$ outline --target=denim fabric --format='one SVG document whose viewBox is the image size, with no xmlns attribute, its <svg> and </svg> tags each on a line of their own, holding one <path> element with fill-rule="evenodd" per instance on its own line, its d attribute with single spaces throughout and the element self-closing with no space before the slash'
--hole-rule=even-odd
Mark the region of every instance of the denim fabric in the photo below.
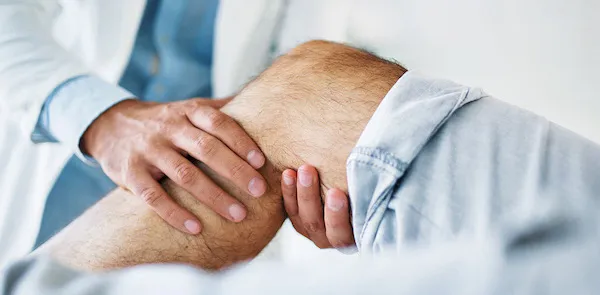
<svg viewBox="0 0 600 295">
<path fill-rule="evenodd" d="M 112 85 L 94 76 L 85 76 L 75 77 L 58 86 L 45 103 L 32 138 L 37 142 L 59 142 L 74 147 L 77 151 L 77 157 L 73 156 L 66 165 L 48 196 L 40 230 L 35 247 L 39 246 L 116 186 L 102 171 L 99 167 L 86 167 L 83 161 L 89 164 L 96 163 L 90 158 L 85 156 L 79 149 L 80 137 L 95 118 L 111 106 L 125 99 L 136 97 L 143 100 L 162 102 L 176 101 L 193 97 L 210 97 L 214 25 L 219 0 L 184 1 L 148 0 L 129 62 L 120 81 L 120 86 Z"/>
<path fill-rule="evenodd" d="M 526 227 L 561 211 L 575 210 L 591 202 L 596 205 L 600 196 L 600 147 L 593 143 L 538 116 L 490 97 L 480 90 L 447 81 L 427 78 L 409 71 L 396 84 L 383 100 L 361 136 L 347 162 L 347 171 L 356 241 L 360 251 L 377 252 L 389 246 L 400 248 L 413 245 L 430 244 L 463 236 L 483 237 L 493 232 Z"/>
</svg>

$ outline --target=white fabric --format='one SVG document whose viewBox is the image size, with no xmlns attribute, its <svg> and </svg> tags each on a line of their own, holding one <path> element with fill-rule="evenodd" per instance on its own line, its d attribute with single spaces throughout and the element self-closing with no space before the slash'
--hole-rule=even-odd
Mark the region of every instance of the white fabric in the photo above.
<svg viewBox="0 0 600 295">
<path fill-rule="evenodd" d="M 56 86 L 67 79 L 80 74 L 93 72 L 109 82 L 116 83 L 120 77 L 129 58 L 145 5 L 145 0 L 0 0 L 0 186 L 2 190 L 0 197 L 0 266 L 21 257 L 30 251 L 38 231 L 46 197 L 61 169 L 72 152 L 68 147 L 57 145 L 33 145 L 29 138 L 37 120 L 43 101 Z M 271 40 L 283 4 L 283 0 L 223 0 L 220 4 L 216 27 L 213 87 L 216 96 L 225 96 L 234 93 L 240 86 L 266 66 L 270 57 Z"/>
</svg>

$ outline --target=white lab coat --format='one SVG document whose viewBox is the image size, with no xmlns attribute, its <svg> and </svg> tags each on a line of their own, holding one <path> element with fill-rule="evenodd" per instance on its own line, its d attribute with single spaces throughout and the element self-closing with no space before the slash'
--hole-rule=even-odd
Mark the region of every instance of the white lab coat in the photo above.
<svg viewBox="0 0 600 295">
<path fill-rule="evenodd" d="M 29 137 L 34 127 L 44 100 L 55 87 L 70 77 L 85 73 L 94 73 L 115 84 L 119 79 L 129 58 L 145 5 L 145 0 L 0 0 L 0 223 L 0 267 L 28 253 L 33 245 L 38 232 L 46 198 L 54 182 L 74 148 L 61 145 L 33 145 Z M 283 9 L 284 0 L 221 0 L 217 18 L 214 48 L 213 90 L 216 97 L 230 95 L 254 75 L 260 72 L 270 62 L 272 41 Z"/>
</svg>

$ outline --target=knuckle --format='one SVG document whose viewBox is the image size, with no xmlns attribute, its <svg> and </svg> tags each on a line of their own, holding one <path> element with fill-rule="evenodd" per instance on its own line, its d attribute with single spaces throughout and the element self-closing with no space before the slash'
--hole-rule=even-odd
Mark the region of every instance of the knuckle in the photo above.
<svg viewBox="0 0 600 295">
<path fill-rule="evenodd" d="M 201 108 L 205 107 L 203 103 L 205 102 L 199 99 L 191 99 L 189 100 L 182 101 L 182 104 L 186 105 L 187 108 L 192 108 L 194 109 Z"/>
<path fill-rule="evenodd" d="M 156 207 L 156 206 L 163 197 L 161 193 L 155 189 L 151 188 L 144 188 L 140 193 L 141 198 L 142 198 L 145 203 L 152 207 Z"/>
<path fill-rule="evenodd" d="M 303 221 L 303 226 L 306 230 L 307 232 L 314 233 L 322 232 L 323 230 L 323 224 L 317 221 L 305 221 L 304 223 Z"/>
<path fill-rule="evenodd" d="M 174 115 L 179 116 L 183 114 L 182 108 L 180 104 L 176 102 L 172 103 L 167 103 L 162 105 L 162 112 L 165 116 L 166 117 L 170 117 Z"/>
<path fill-rule="evenodd" d="M 173 221 L 175 220 L 177 216 L 177 212 L 176 208 L 171 208 L 167 209 L 164 215 L 164 219 L 168 221 Z"/>
<path fill-rule="evenodd" d="M 245 151 L 247 152 L 254 148 L 254 145 L 251 139 L 249 139 L 248 135 L 244 134 L 243 135 L 237 136 L 233 139 L 232 144 L 232 149 L 238 151 Z"/>
<path fill-rule="evenodd" d="M 180 163 L 175 166 L 175 171 L 177 179 L 182 185 L 188 185 L 192 184 L 195 180 L 196 179 L 196 175 L 194 167 L 187 163 Z"/>
<path fill-rule="evenodd" d="M 161 121 L 163 120 L 156 122 L 153 127 L 155 134 L 154 136 L 156 136 L 156 134 L 169 134 L 169 130 L 170 122 L 168 121 Z"/>
<path fill-rule="evenodd" d="M 210 136 L 206 135 L 201 135 L 196 139 L 194 143 L 195 147 L 199 150 L 200 154 L 204 156 L 205 157 L 209 157 L 213 155 L 216 151 L 216 140 Z"/>
<path fill-rule="evenodd" d="M 130 170 L 118 170 L 116 174 L 118 174 L 127 185 L 129 189 L 133 189 L 137 187 L 138 186 L 135 182 L 136 173 L 134 171 Z"/>
<path fill-rule="evenodd" d="M 219 190 L 212 194 L 209 197 L 209 199 L 210 205 L 215 206 L 215 207 L 225 199 L 225 192 L 221 190 Z"/>
<path fill-rule="evenodd" d="M 327 228 L 336 229 L 342 229 L 342 228 L 346 227 L 350 228 L 350 224 L 349 221 L 346 221 L 339 218 L 329 218 L 328 220 L 327 218 L 326 224 Z"/>
<path fill-rule="evenodd" d="M 109 162 L 107 163 L 102 163 L 101 165 L 102 169 L 105 173 L 107 175 L 114 181 L 117 182 L 123 182 L 128 183 L 132 177 L 132 173 L 128 171 L 123 171 L 120 166 L 115 163 Z"/>
<path fill-rule="evenodd" d="M 297 197 L 299 202 L 305 203 L 309 204 L 315 202 L 317 199 L 316 195 L 312 192 L 308 191 L 307 193 L 306 191 L 302 193 L 298 193 L 298 197 Z"/>
<path fill-rule="evenodd" d="M 207 116 L 208 125 L 207 127 L 212 130 L 216 130 L 219 129 L 225 125 L 228 121 L 228 117 L 224 114 L 219 111 L 215 110 L 212 110 Z"/>
<path fill-rule="evenodd" d="M 116 162 L 112 164 L 117 169 L 121 170 L 128 176 L 135 176 L 135 173 L 133 173 L 135 167 L 137 167 L 144 162 L 142 160 L 139 156 L 135 155 L 131 155 L 131 156 L 126 159 L 126 160 L 121 162 L 121 164 L 116 163 Z"/>
<path fill-rule="evenodd" d="M 243 173 L 245 167 L 245 163 L 241 162 L 236 164 L 230 169 L 230 176 L 233 180 L 234 179 L 240 178 L 240 177 Z"/>
</svg>

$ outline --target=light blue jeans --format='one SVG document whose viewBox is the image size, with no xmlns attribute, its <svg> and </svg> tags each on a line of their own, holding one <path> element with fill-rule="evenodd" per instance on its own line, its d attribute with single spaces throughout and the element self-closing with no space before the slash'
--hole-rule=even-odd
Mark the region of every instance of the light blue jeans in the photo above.
<svg viewBox="0 0 600 295">
<path fill-rule="evenodd" d="M 0 288 L 4 294 L 135 294 L 352 294 L 592 294 L 600 288 L 600 242 L 598 210 L 600 189 L 600 147 L 540 117 L 490 97 L 481 91 L 446 81 L 426 78 L 409 71 L 396 84 L 385 98 L 368 124 L 347 162 L 347 171 L 356 240 L 361 253 L 376 253 L 361 260 L 336 264 L 308 259 L 301 265 L 261 262 L 241 266 L 232 270 L 215 274 L 179 265 L 142 266 L 116 272 L 89 274 L 74 271 L 59 265 L 44 257 L 30 258 L 14 265 L 1 277 Z"/>
<path fill-rule="evenodd" d="M 376 251 L 391 244 L 398 248 L 415 244 L 429 244 L 462 236 L 484 236 L 497 231 L 507 232 L 515 228 L 525 228 L 556 215 L 560 215 L 590 206 L 597 208 L 600 197 L 600 147 L 593 143 L 541 117 L 488 96 L 480 90 L 456 84 L 452 82 L 427 78 L 409 71 L 395 85 L 380 105 L 361 136 L 347 163 L 349 191 L 353 208 L 353 226 L 360 251 Z"/>
</svg>

